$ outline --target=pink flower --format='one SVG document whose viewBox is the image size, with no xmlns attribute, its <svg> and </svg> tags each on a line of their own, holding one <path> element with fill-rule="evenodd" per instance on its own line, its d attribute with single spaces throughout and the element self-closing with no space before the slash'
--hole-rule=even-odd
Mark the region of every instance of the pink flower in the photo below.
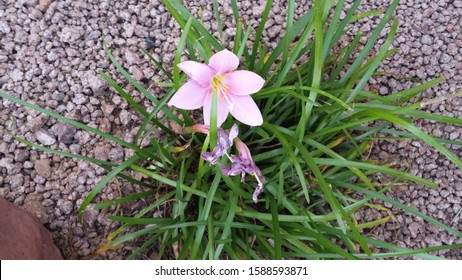
<svg viewBox="0 0 462 280">
<path fill-rule="evenodd" d="M 204 123 L 209 126 L 211 113 L 212 95 L 215 91 L 218 95 L 217 122 L 218 128 L 225 121 L 229 112 L 235 118 L 241 122 L 250 126 L 257 126 L 261 125 L 263 121 L 261 113 L 259 109 L 253 100 L 250 95 L 260 90 L 264 84 L 264 79 L 258 75 L 252 72 L 244 70 L 235 70 L 239 63 L 238 57 L 233 53 L 227 50 L 224 50 L 217 53 L 210 58 L 208 65 L 192 61 L 184 61 L 177 66 L 190 77 L 191 80 L 187 82 L 177 91 L 168 104 L 181 109 L 191 110 L 203 107 Z"/>
</svg>

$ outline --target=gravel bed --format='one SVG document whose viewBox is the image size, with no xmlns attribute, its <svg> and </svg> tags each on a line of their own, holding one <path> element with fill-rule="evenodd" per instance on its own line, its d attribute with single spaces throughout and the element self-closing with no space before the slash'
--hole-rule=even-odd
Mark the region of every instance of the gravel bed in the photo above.
<svg viewBox="0 0 462 280">
<path fill-rule="evenodd" d="M 163 92 L 156 84 L 166 79 L 137 48 L 138 44 L 148 48 L 152 55 L 171 67 L 181 32 L 159 0 L 122 1 L 70 0 L 0 0 L 0 90 L 129 141 L 133 138 L 142 119 L 108 85 L 98 73 L 101 69 L 113 78 L 137 100 L 149 109 L 153 106 L 118 74 L 103 51 L 102 33 L 114 55 L 133 76 L 157 95 L 162 96 Z M 142 205 L 130 205 L 122 209 L 112 209 L 107 212 L 88 209 L 81 224 L 77 220 L 77 210 L 87 194 L 104 175 L 105 171 L 89 163 L 36 151 L 15 140 L 14 135 L 51 148 L 120 163 L 132 155 L 130 151 L 101 138 L 5 100 L 0 101 L 0 195 L 35 214 L 52 233 L 65 258 L 76 259 L 88 257 L 105 242 L 106 235 L 118 226 L 106 219 L 107 214 L 136 212 Z M 427 81 L 440 76 L 446 78 L 445 82 L 426 91 L 424 95 L 425 99 L 448 95 L 462 89 L 462 1 L 444 0 L 437 1 L 419 0 L 406 0 L 401 2 L 395 14 L 399 21 L 399 29 L 393 45 L 401 49 L 380 67 L 387 76 L 373 79 L 368 88 L 385 95 L 417 84 L 408 77 Z M 375 142 L 371 157 L 383 161 L 387 160 L 407 165 L 411 173 L 436 181 L 441 187 L 436 191 L 413 185 L 404 185 L 394 188 L 388 195 L 462 231 L 462 172 L 440 154 L 418 141 L 399 142 Z M 369 234 L 384 240 L 412 248 L 416 248 L 461 242 L 451 235 L 415 217 L 403 213 L 387 204 L 396 219 L 372 230 Z M 282 36 L 285 26 L 285 1 L 276 0 L 263 39 L 271 46 Z M 420 128 L 433 135 L 461 141 L 462 129 L 451 126 L 438 125 L 430 121 L 424 120 L 418 123 Z M 256 28 L 266 1 L 238 1 L 244 20 Z M 449 116 L 462 117 L 462 97 L 427 106 L 425 110 Z M 207 28 L 215 28 L 211 0 L 186 1 L 192 13 L 198 16 L 201 10 L 204 24 Z M 94 202 L 107 200 L 135 191 L 131 185 L 114 179 Z M 227 1 L 220 1 L 224 27 L 224 42 L 231 41 L 235 33 L 231 8 Z M 116 259 L 125 257 L 136 247 L 135 243 L 103 254 L 98 258 Z M 357 22 L 351 32 L 372 32 L 379 17 Z M 389 1 L 364 1 L 360 10 L 382 9 L 388 5 Z M 387 214 L 366 208 L 357 218 L 364 220 L 372 220 Z M 311 5 L 306 1 L 297 1 L 297 15 L 301 14 Z M 462 259 L 462 251 L 438 252 L 446 257 Z M 462 159 L 462 148 L 450 147 Z M 149 258 L 156 252 L 147 252 L 141 258 Z"/>
</svg>

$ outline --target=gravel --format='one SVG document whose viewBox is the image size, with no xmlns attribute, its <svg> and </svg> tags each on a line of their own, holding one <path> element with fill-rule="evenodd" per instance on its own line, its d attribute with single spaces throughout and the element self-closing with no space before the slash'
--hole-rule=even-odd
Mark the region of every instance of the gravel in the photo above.
<svg viewBox="0 0 462 280">
<path fill-rule="evenodd" d="M 152 108 L 151 104 L 127 83 L 109 62 L 102 45 L 102 33 L 114 55 L 133 76 L 156 94 L 163 94 L 154 84 L 166 79 L 137 48 L 137 44 L 148 47 L 153 56 L 171 66 L 181 32 L 159 0 L 122 1 L 70 0 L 55 1 L 51 0 L 29 1 L 0 0 L 0 90 L 127 140 L 133 139 L 140 118 L 108 85 L 98 72 L 106 72 L 145 107 Z M 122 148 L 101 138 L 5 100 L 0 100 L 0 195 L 38 216 L 51 231 L 65 258 L 84 258 L 94 252 L 117 225 L 109 223 L 105 216 L 117 210 L 112 208 L 106 213 L 89 208 L 84 214 L 82 223 L 77 221 L 76 211 L 93 186 L 105 176 L 105 171 L 88 163 L 40 152 L 14 140 L 13 134 L 50 148 L 120 162 L 132 155 Z M 426 91 L 423 99 L 438 98 L 462 89 L 462 1 L 442 1 L 408 0 L 401 2 L 395 14 L 400 23 L 394 46 L 401 49 L 379 68 L 386 73 L 386 77 L 376 77 L 368 84 L 369 90 L 385 95 L 411 87 L 417 83 L 403 78 L 412 77 L 427 81 L 442 75 L 446 81 Z M 399 142 L 375 142 L 372 155 L 375 159 L 392 161 L 407 166 L 410 172 L 436 182 L 441 186 L 437 191 L 420 186 L 403 184 L 392 188 L 386 195 L 461 230 L 462 171 L 444 157 L 420 141 Z M 394 216 L 394 220 L 373 229 L 370 234 L 387 241 L 413 248 L 450 244 L 462 241 L 418 218 L 404 214 L 397 208 L 385 204 Z M 263 39 L 271 49 L 284 33 L 286 8 L 283 1 L 275 1 Z M 460 141 L 462 130 L 456 127 L 437 124 L 428 120 L 420 120 L 416 126 L 433 135 Z M 265 1 L 238 1 L 244 21 L 256 28 L 264 9 Z M 461 118 L 462 114 L 462 98 L 456 98 L 427 106 L 426 111 Z M 188 1 L 191 12 L 197 16 L 201 10 L 206 28 L 215 28 L 212 6 L 207 0 Z M 231 42 L 235 32 L 231 7 L 227 1 L 220 8 L 225 28 L 223 42 Z M 97 202 L 134 191 L 132 186 L 121 181 L 104 189 Z M 372 32 L 380 17 L 373 17 L 356 23 L 350 34 L 362 30 L 366 35 Z M 116 259 L 125 257 L 134 248 L 128 247 L 104 253 L 100 258 Z M 363 1 L 360 10 L 384 9 L 389 1 Z M 358 215 L 363 219 L 371 220 L 388 214 L 374 209 L 366 209 Z M 438 252 L 447 257 L 462 259 L 462 251 Z M 298 1 L 297 16 L 309 7 L 308 1 Z M 462 150 L 453 145 L 452 150 L 461 158 Z"/>
</svg>

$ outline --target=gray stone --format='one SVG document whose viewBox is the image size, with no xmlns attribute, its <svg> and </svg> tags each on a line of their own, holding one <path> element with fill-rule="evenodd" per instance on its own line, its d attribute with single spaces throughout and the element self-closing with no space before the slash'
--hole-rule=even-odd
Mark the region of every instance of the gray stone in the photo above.
<svg viewBox="0 0 462 280">
<path fill-rule="evenodd" d="M 72 212 L 73 208 L 73 203 L 70 201 L 58 200 L 57 204 L 58 206 L 64 214 L 68 215 Z"/>
<path fill-rule="evenodd" d="M 52 145 L 56 143 L 56 141 L 55 137 L 47 133 L 47 132 L 43 130 L 39 130 L 35 132 L 35 135 L 38 141 L 42 144 L 48 146 Z"/>
<path fill-rule="evenodd" d="M 11 28 L 10 27 L 6 21 L 0 20 L 0 32 L 5 34 L 9 34 L 11 32 Z"/>
<path fill-rule="evenodd" d="M 15 70 L 14 68 L 14 70 L 10 72 L 10 75 L 9 73 L 11 79 L 15 82 L 19 82 L 19 81 L 23 80 L 24 74 L 21 70 L 16 68 Z"/>
<path fill-rule="evenodd" d="M 48 117 L 43 115 L 39 115 L 38 117 L 28 118 L 26 125 L 32 132 L 36 132 L 38 130 L 45 124 L 48 119 Z"/>
<path fill-rule="evenodd" d="M 65 96 L 64 93 L 60 92 L 53 92 L 52 97 L 52 99 L 57 101 L 61 101 L 63 100 Z"/>
<path fill-rule="evenodd" d="M 38 46 L 40 44 L 41 40 L 41 38 L 39 34 L 33 33 L 29 35 L 28 39 L 29 45 L 30 45 L 34 47 Z"/>
<path fill-rule="evenodd" d="M 54 50 L 51 50 L 47 55 L 47 59 L 49 62 L 53 62 L 59 59 L 60 56 L 59 53 Z"/>
<path fill-rule="evenodd" d="M 59 35 L 61 42 L 65 43 L 69 43 L 71 44 L 76 42 L 81 37 L 84 32 L 84 30 L 80 27 L 73 27 L 65 26 L 61 31 L 60 35 Z"/>
<path fill-rule="evenodd" d="M 10 180 L 10 183 L 11 187 L 13 190 L 18 188 L 22 186 L 23 186 L 24 180 L 24 175 L 22 174 L 14 174 L 16 175 L 9 176 Z"/>
<path fill-rule="evenodd" d="M 27 42 L 28 40 L 28 36 L 29 34 L 25 31 L 21 29 L 17 31 L 16 30 L 14 40 L 16 43 L 23 44 Z"/>
<path fill-rule="evenodd" d="M 92 92 L 96 94 L 99 94 L 106 90 L 108 86 L 106 82 L 99 74 L 92 70 L 88 71 L 87 71 L 81 76 L 82 86 L 91 88 Z"/>
<path fill-rule="evenodd" d="M 14 169 L 15 165 L 14 167 L 13 159 L 5 157 L 0 159 L 0 167 L 6 168 L 8 171 Z"/>
<path fill-rule="evenodd" d="M 132 24 L 128 22 L 125 22 L 123 26 L 123 27 L 125 31 L 125 37 L 128 38 L 132 37 L 135 29 L 135 25 Z"/>
<path fill-rule="evenodd" d="M 65 144 L 71 144 L 74 139 L 75 134 L 77 130 L 78 129 L 74 126 L 66 123 L 60 122 L 58 123 L 52 127 L 52 130 L 54 134 L 57 138 L 59 142 L 61 142 Z"/>
<path fill-rule="evenodd" d="M 137 54 L 128 49 L 125 52 L 125 59 L 127 62 L 127 63 L 129 66 L 137 63 L 139 58 Z"/>
<path fill-rule="evenodd" d="M 85 104 L 88 103 L 89 99 L 86 95 L 79 93 L 77 95 L 76 93 L 72 101 L 76 104 L 79 105 Z"/>
<path fill-rule="evenodd" d="M 39 9 L 42 11 L 46 11 L 50 5 L 53 1 L 54 0 L 39 0 Z"/>
<path fill-rule="evenodd" d="M 29 158 L 29 150 L 25 149 L 20 149 L 15 152 L 15 161 L 18 162 L 23 162 Z"/>
<path fill-rule="evenodd" d="M 414 222 L 408 226 L 409 232 L 410 230 L 411 236 L 412 238 L 416 238 L 416 237 L 422 229 L 423 227 L 420 223 Z"/>
<path fill-rule="evenodd" d="M 119 117 L 121 124 L 126 125 L 131 121 L 131 114 L 126 110 L 122 110 L 120 113 Z"/>
</svg>

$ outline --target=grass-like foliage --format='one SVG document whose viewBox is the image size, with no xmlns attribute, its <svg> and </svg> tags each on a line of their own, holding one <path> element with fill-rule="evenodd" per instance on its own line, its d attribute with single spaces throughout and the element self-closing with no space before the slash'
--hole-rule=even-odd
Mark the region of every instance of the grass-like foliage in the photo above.
<svg viewBox="0 0 462 280">
<path fill-rule="evenodd" d="M 146 192 L 134 194 L 97 204 L 96 210 L 144 199 L 152 203 L 132 217 L 112 216 L 107 218 L 122 223 L 120 229 L 110 235 L 108 244 L 100 252 L 137 238 L 142 244 L 129 258 L 134 258 L 148 248 L 156 245 L 158 258 L 197 259 L 276 259 L 287 258 L 332 259 L 385 258 L 405 256 L 433 259 L 440 258 L 428 253 L 439 250 L 461 248 L 462 244 L 456 244 L 413 250 L 384 242 L 364 235 L 367 230 L 388 221 L 393 214 L 379 220 L 361 223 L 355 219 L 355 212 L 371 207 L 387 212 L 377 201 L 386 202 L 460 237 L 462 233 L 410 207 L 387 197 L 383 194 L 399 182 L 424 185 L 430 188 L 437 188 L 437 184 L 384 164 L 369 160 L 366 156 L 373 142 L 385 134 L 396 139 L 418 139 L 427 143 L 460 167 L 462 162 L 442 144 L 462 145 L 462 143 L 430 136 L 413 125 L 417 117 L 462 126 L 462 120 L 428 113 L 419 110 L 426 104 L 408 102 L 424 90 L 442 81 L 438 79 L 384 97 L 363 89 L 382 61 L 396 52 L 390 46 L 398 26 L 393 12 L 399 1 L 392 1 L 365 45 L 360 47 L 361 32 L 347 45 L 339 50 L 338 41 L 356 20 L 376 15 L 378 11 L 360 13 L 356 10 L 361 1 L 356 0 L 344 17 L 340 17 L 344 1 L 314 1 L 313 7 L 297 20 L 294 19 L 295 0 L 288 0 L 286 35 L 271 52 L 261 39 L 273 0 L 268 1 L 257 31 L 241 20 L 236 0 L 231 0 L 237 32 L 232 50 L 241 60 L 240 68 L 255 72 L 265 79 L 265 87 L 253 96 L 262 112 L 264 123 L 258 127 L 239 125 L 239 136 L 248 146 L 267 183 L 257 203 L 252 202 L 252 193 L 258 183 L 250 175 L 243 184 L 238 177 L 224 176 L 218 166 L 205 163 L 200 154 L 208 150 L 212 137 L 190 132 L 179 134 L 165 124 L 172 121 L 185 128 L 195 124 L 187 111 L 176 111 L 165 104 L 187 79 L 176 66 L 185 53 L 191 61 L 206 62 L 214 53 L 229 47 L 222 44 L 220 38 L 216 38 L 177 0 L 164 0 L 164 4 L 183 30 L 174 61 L 175 66 L 172 74 L 144 50 L 142 50 L 165 75 L 165 96 L 159 100 L 133 78 L 115 59 L 105 44 L 105 49 L 111 61 L 132 85 L 156 106 L 149 113 L 105 73 L 101 73 L 108 83 L 145 119 L 132 144 L 115 137 L 3 93 L 0 96 L 104 137 L 134 151 L 134 155 L 120 165 L 45 148 L 32 143 L 27 144 L 44 151 L 87 160 L 108 170 L 107 176 L 95 186 L 81 206 L 80 216 L 108 182 L 117 176 L 146 188 Z M 151 129 L 160 129 L 168 136 L 164 142 L 152 138 L 148 147 L 139 146 Z M 390 179 L 386 185 L 371 179 L 373 174 L 380 174 Z M 214 6 L 219 34 L 223 34 L 216 0 Z M 386 27 L 388 31 L 378 52 L 373 51 Z M 152 218 L 152 212 L 161 209 L 166 213 L 164 217 Z M 229 117 L 222 127 L 228 130 L 235 122 Z M 164 119 L 155 119 L 161 110 L 164 114 Z M 248 48 L 248 39 L 253 38 L 253 44 Z M 141 180 L 134 175 L 140 173 L 145 177 Z"/>
</svg>

